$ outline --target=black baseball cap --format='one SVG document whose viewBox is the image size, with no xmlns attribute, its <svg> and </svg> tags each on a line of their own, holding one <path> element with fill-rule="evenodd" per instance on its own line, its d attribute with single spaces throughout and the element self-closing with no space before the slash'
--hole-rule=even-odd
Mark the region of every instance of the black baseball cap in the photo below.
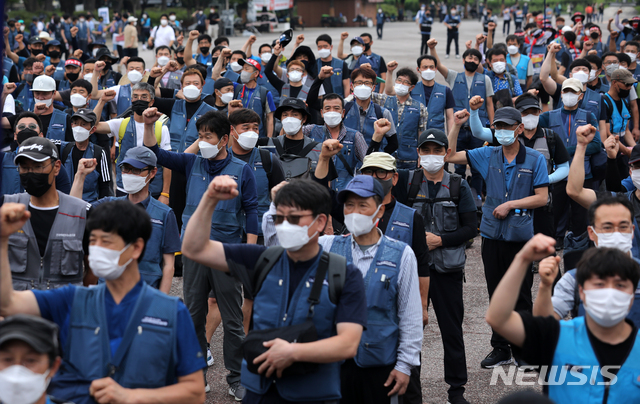
<svg viewBox="0 0 640 404">
<path fill-rule="evenodd" d="M 534 97 L 530 97 L 529 96 L 525 97 L 522 97 L 516 100 L 515 107 L 518 111 L 523 112 L 528 109 L 536 109 L 541 110 L 538 99 Z"/>
<path fill-rule="evenodd" d="M 223 77 L 215 81 L 214 86 L 214 90 L 219 90 L 225 87 L 233 85 L 233 83 L 230 79 Z"/>
<path fill-rule="evenodd" d="M 59 356 L 58 325 L 41 317 L 23 314 L 18 314 L 6 318 L 0 322 L 0 346 L 9 341 L 16 340 L 22 341 L 26 343 L 36 351 L 40 353 L 48 354 L 52 357 Z"/>
<path fill-rule="evenodd" d="M 120 59 L 116 57 L 111 54 L 110 50 L 106 47 L 101 47 L 96 54 L 95 59 L 97 60 L 101 60 L 101 58 L 105 56 L 111 59 L 112 62 L 116 62 Z"/>
<path fill-rule="evenodd" d="M 34 44 L 41 43 L 39 44 L 44 44 L 44 41 L 38 36 L 32 36 L 29 40 L 29 44 L 33 45 Z"/>
<path fill-rule="evenodd" d="M 31 137 L 26 140 L 18 147 L 16 156 L 14 159 L 14 164 L 17 164 L 18 160 L 19 159 L 24 157 L 37 162 L 42 162 L 48 160 L 46 159 L 58 160 L 58 155 L 57 148 L 51 140 L 41 137 Z"/>
<path fill-rule="evenodd" d="M 629 160 L 629 164 L 633 164 L 640 161 L 640 144 L 637 144 L 637 145 L 633 147 Z"/>
<path fill-rule="evenodd" d="M 84 108 L 82 109 L 78 109 L 78 111 L 70 118 L 80 118 L 89 123 L 93 125 L 95 125 L 97 121 L 97 117 L 93 110 L 88 108 Z"/>
<path fill-rule="evenodd" d="M 274 115 L 276 119 L 281 119 L 281 116 L 284 111 L 291 109 L 302 111 L 306 116 L 308 113 L 307 107 L 305 102 L 300 99 L 292 97 L 287 97 L 282 101 L 280 106 L 276 110 Z"/>
<path fill-rule="evenodd" d="M 502 107 L 495 111 L 493 123 L 494 125 L 497 123 L 505 123 L 509 125 L 520 124 L 522 120 L 521 112 L 515 108 L 511 107 Z"/>
<path fill-rule="evenodd" d="M 420 148 L 424 143 L 431 142 L 448 148 L 448 139 L 446 135 L 442 130 L 436 129 L 426 129 L 420 136 L 418 142 L 418 148 Z"/>
</svg>

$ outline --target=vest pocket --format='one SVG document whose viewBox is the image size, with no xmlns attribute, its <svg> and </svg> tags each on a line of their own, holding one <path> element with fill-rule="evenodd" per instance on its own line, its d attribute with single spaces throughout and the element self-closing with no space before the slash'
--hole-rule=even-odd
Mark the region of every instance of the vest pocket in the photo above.
<svg viewBox="0 0 640 404">
<path fill-rule="evenodd" d="M 457 208 L 454 202 L 450 201 L 444 201 L 435 204 L 434 209 L 434 215 L 436 219 L 438 226 L 442 231 L 449 232 L 457 230 L 458 226 L 458 219 Z"/>
<path fill-rule="evenodd" d="M 80 271 L 82 267 L 82 259 L 83 255 L 82 242 L 81 240 L 52 240 L 52 246 L 50 270 L 50 275 L 57 275 L 61 274 L 66 276 L 77 275 Z"/>
<path fill-rule="evenodd" d="M 9 249 L 8 253 L 11 271 L 13 273 L 24 273 L 27 268 L 27 261 L 28 237 L 23 233 L 16 233 L 10 237 L 8 241 Z"/>
<path fill-rule="evenodd" d="M 355 359 L 357 364 L 362 367 L 370 367 L 386 365 L 395 363 L 397 355 L 398 335 L 398 328 L 394 325 L 368 324 L 368 328 L 363 335 L 359 346 L 357 355 Z"/>
<path fill-rule="evenodd" d="M 169 324 L 166 328 L 149 324 L 144 324 L 137 327 L 137 334 L 134 338 L 125 360 L 123 368 L 124 372 L 120 380 L 125 381 L 136 381 L 135 385 L 129 383 L 124 387 L 137 388 L 155 388 L 165 386 L 167 382 L 167 375 L 172 372 L 172 367 L 175 366 L 172 359 L 175 348 L 174 340 L 170 329 L 173 325 Z M 127 332 L 132 332 L 132 330 L 127 330 Z M 148 370 L 153 368 L 153 372 Z"/>
<path fill-rule="evenodd" d="M 532 216 L 524 214 L 526 215 L 518 216 L 511 215 L 508 219 L 508 225 L 504 237 L 506 241 L 515 242 L 524 242 L 528 240 L 533 237 L 533 221 Z"/>
<path fill-rule="evenodd" d="M 464 246 L 460 246 L 456 247 L 445 248 L 445 247 L 440 248 L 442 255 L 443 261 L 443 265 L 446 270 L 448 270 L 444 272 L 456 272 L 462 269 L 465 265 L 466 257 Z"/>
</svg>

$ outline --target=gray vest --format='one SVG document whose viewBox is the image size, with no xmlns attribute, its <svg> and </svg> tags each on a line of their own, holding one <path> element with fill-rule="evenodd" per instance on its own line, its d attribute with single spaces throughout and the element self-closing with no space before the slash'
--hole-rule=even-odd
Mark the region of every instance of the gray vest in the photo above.
<svg viewBox="0 0 640 404">
<path fill-rule="evenodd" d="M 164 88 L 170 89 L 179 90 L 182 88 L 181 79 L 182 76 L 184 71 L 178 70 L 174 72 L 170 72 L 167 84 Z"/>
<path fill-rule="evenodd" d="M 311 161 L 311 167 L 312 171 L 315 171 L 319 158 L 322 145 L 320 142 L 316 147 L 305 155 L 300 157 L 308 157 Z M 315 141 L 307 136 L 303 136 L 303 149 L 307 147 L 309 144 Z M 284 148 L 285 135 L 282 135 L 275 138 Z M 274 142 L 274 138 L 270 138 L 268 142 L 268 147 L 275 147 Z"/>
<path fill-rule="evenodd" d="M 547 141 L 546 136 L 545 129 L 543 129 L 544 137 L 537 138 L 534 143 L 533 149 L 537 151 L 543 155 L 546 161 L 547 165 L 548 174 L 552 174 L 553 168 L 551 161 L 550 152 Z M 524 136 L 524 134 L 518 136 L 518 139 L 523 147 L 524 146 L 524 142 L 521 136 Z"/>
<path fill-rule="evenodd" d="M 424 181 L 421 185 L 417 197 L 412 207 L 422 215 L 426 232 L 430 232 L 439 236 L 456 231 L 459 227 L 459 223 L 458 207 L 455 202 L 451 200 L 451 196 L 449 191 L 451 175 L 446 171 L 444 171 L 440 188 L 435 196 L 429 196 L 428 182 Z M 430 264 L 435 266 L 436 270 L 441 273 L 449 273 L 463 270 L 466 262 L 465 243 L 452 247 L 440 247 L 429 252 Z M 413 177 L 413 170 L 409 176 L 409 182 Z"/>
<path fill-rule="evenodd" d="M 59 199 L 59 208 L 47 242 L 44 257 L 41 257 L 30 218 L 26 223 L 23 228 L 9 237 L 9 259 L 12 275 L 14 290 L 38 289 L 42 290 L 61 287 L 70 284 L 81 285 L 83 280 L 83 239 L 86 222 L 86 216 L 88 204 L 80 199 L 66 195 L 58 191 Z M 5 195 L 5 202 L 11 202 L 20 203 L 28 207 L 30 195 L 26 193 L 11 195 Z"/>
</svg>

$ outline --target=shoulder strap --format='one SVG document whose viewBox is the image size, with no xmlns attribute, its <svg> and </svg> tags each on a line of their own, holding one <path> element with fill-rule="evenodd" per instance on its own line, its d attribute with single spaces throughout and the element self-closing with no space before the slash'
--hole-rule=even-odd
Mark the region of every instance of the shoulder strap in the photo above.
<svg viewBox="0 0 640 404">
<path fill-rule="evenodd" d="M 265 107 L 267 100 L 267 94 L 268 90 L 266 87 L 260 86 L 260 93 L 262 108 L 263 111 L 265 111 Z"/>
<path fill-rule="evenodd" d="M 283 145 L 278 138 L 279 137 L 274 137 L 273 139 L 272 137 L 272 142 L 274 145 L 278 154 L 280 157 L 284 155 L 285 153 L 285 151 Z"/>
<path fill-rule="evenodd" d="M 374 109 L 377 119 L 381 119 L 383 118 L 383 114 L 381 106 L 375 103 L 373 103 Z"/>
<path fill-rule="evenodd" d="M 61 154 L 61 163 L 65 163 L 75 143 L 74 142 L 70 142 L 66 144 Z"/>
<path fill-rule="evenodd" d="M 310 143 L 307 146 L 302 149 L 300 156 L 305 156 L 310 152 L 311 152 L 315 146 L 319 143 L 314 141 Z"/>
<path fill-rule="evenodd" d="M 355 101 L 350 101 L 352 102 L 347 102 L 345 105 L 345 117 L 349 112 L 350 110 L 353 105 L 353 102 Z"/>
<path fill-rule="evenodd" d="M 335 254 L 325 252 L 329 257 L 328 277 L 330 301 L 335 304 L 338 304 L 344 285 L 346 278 L 346 269 L 347 263 L 345 257 Z"/>
<path fill-rule="evenodd" d="M 348 172 L 351 176 L 354 172 L 353 168 L 350 166 L 348 162 L 341 151 L 337 154 L 337 156 L 340 160 L 344 166 L 348 171 Z"/>
<path fill-rule="evenodd" d="M 415 170 L 412 177 L 411 181 L 411 185 L 408 191 L 407 200 L 407 206 L 412 207 L 415 201 L 423 180 L 423 174 L 422 170 Z"/>
<path fill-rule="evenodd" d="M 319 264 L 315 274 L 314 281 L 309 296 L 307 300 L 310 304 L 308 318 L 312 318 L 314 314 L 314 306 L 320 302 L 320 296 L 325 277 L 328 271 L 329 263 L 330 256 L 327 252 L 323 251 L 321 255 Z"/>
<path fill-rule="evenodd" d="M 449 191 L 451 200 L 457 205 L 458 203 L 460 193 L 460 189 L 462 177 L 459 175 L 455 174 L 451 174 L 450 177 Z"/>
<path fill-rule="evenodd" d="M 250 289 L 255 285 L 255 290 L 250 290 L 252 298 L 255 297 L 259 291 L 267 275 L 278 260 L 284 251 L 284 248 L 280 246 L 268 247 L 261 255 L 256 263 L 254 273 L 254 277 L 255 281 L 252 285 L 248 285 Z"/>
<path fill-rule="evenodd" d="M 159 119 L 155 124 L 155 133 L 157 145 L 159 146 L 161 145 L 162 135 L 162 130 L 163 124 Z"/>
<path fill-rule="evenodd" d="M 272 162 L 271 157 L 272 153 L 265 149 L 258 149 L 258 150 L 260 154 L 263 166 L 263 168 L 267 174 L 268 179 L 270 179 L 272 170 Z"/>
<path fill-rule="evenodd" d="M 131 117 L 127 117 L 129 118 L 124 118 L 120 125 L 118 139 L 118 144 L 121 144 L 123 138 L 126 131 L 126 129 L 131 119 Z M 158 145 L 160 144 L 159 142 Z"/>
</svg>

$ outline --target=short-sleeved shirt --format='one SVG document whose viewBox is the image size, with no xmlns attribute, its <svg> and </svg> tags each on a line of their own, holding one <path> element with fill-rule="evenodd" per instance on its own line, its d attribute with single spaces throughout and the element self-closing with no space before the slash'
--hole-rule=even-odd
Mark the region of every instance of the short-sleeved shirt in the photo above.
<svg viewBox="0 0 640 404">
<path fill-rule="evenodd" d="M 485 79 L 485 88 L 486 92 L 485 97 L 485 101 L 488 97 L 492 97 L 494 94 L 493 85 L 490 78 L 486 75 L 483 75 Z M 446 80 L 450 88 L 454 87 L 456 79 L 458 72 L 449 68 Z M 465 75 L 467 86 L 467 91 L 470 92 L 471 88 L 475 75 L 471 76 Z"/>
<path fill-rule="evenodd" d="M 178 377 L 189 375 L 206 367 L 190 315 L 184 303 L 178 302 L 176 330 L 176 343 L 177 361 L 175 371 Z M 77 286 L 70 285 L 61 288 L 49 290 L 33 290 L 41 313 L 42 317 L 56 323 L 60 328 L 60 346 L 65 348 L 69 338 L 70 318 Z M 126 328 L 141 292 L 143 283 L 139 281 L 125 296 L 120 303 L 116 304 L 108 288 L 105 291 L 105 309 L 112 357 L 115 354 L 124 336 Z"/>
<path fill-rule="evenodd" d="M 530 59 L 527 65 L 527 70 L 526 77 L 528 77 L 533 76 L 534 72 L 533 71 L 533 65 Z M 515 67 L 519 64 L 519 63 L 521 56 L 520 54 L 516 57 L 512 55 L 510 57 L 512 63 L 510 64 Z M 527 81 L 525 80 L 520 80 L 521 84 L 525 83 Z"/>
<path fill-rule="evenodd" d="M 156 48 L 162 46 L 169 46 L 171 42 L 176 40 L 175 33 L 174 29 L 168 25 L 166 26 L 158 26 L 155 31 L 155 35 L 153 35 L 154 39 L 154 44 Z"/>
</svg>

